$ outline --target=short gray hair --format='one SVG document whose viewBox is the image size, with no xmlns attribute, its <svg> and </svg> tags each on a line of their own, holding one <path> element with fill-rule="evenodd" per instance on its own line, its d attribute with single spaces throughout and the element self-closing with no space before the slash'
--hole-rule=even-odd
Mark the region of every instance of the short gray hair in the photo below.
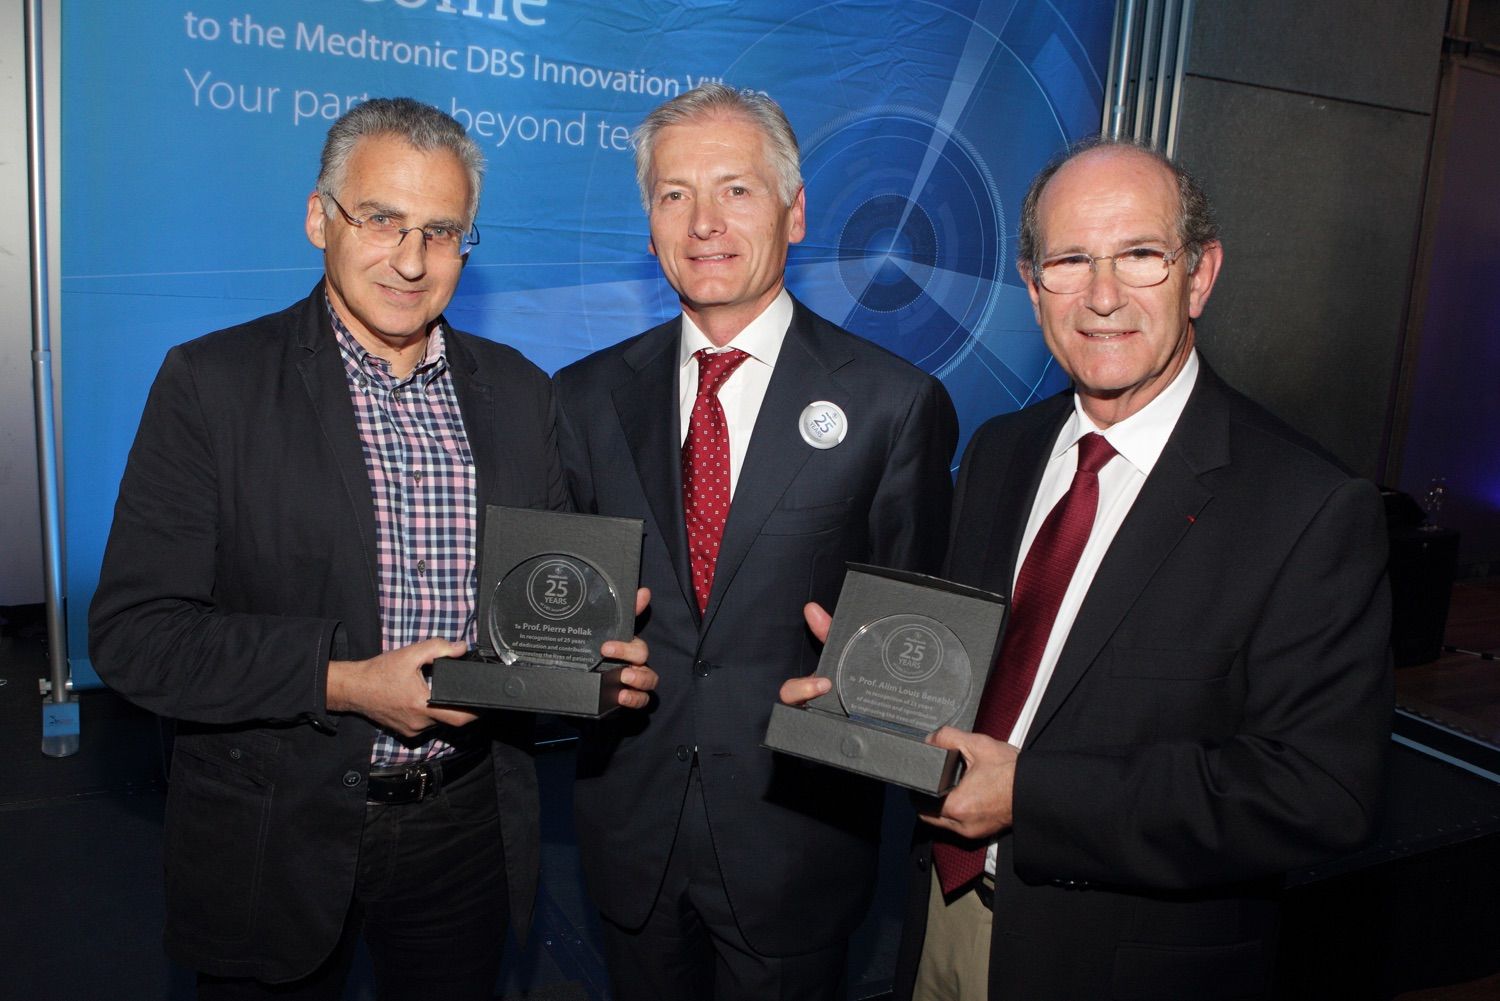
<svg viewBox="0 0 1500 1001">
<path fill-rule="evenodd" d="M 1132 150 L 1145 154 L 1168 170 L 1174 178 L 1178 191 L 1177 238 L 1187 250 L 1188 273 L 1195 271 L 1206 247 L 1219 239 L 1218 227 L 1210 204 L 1200 184 L 1192 174 L 1153 145 L 1142 140 L 1094 136 L 1076 142 L 1055 156 L 1033 179 L 1022 204 L 1017 260 L 1027 265 L 1032 279 L 1040 270 L 1041 238 L 1038 219 L 1038 203 L 1045 187 L 1062 167 L 1082 155 L 1097 150 Z"/>
<path fill-rule="evenodd" d="M 345 181 L 348 162 L 357 143 L 364 138 L 374 136 L 392 136 L 421 151 L 447 150 L 457 157 L 467 173 L 470 187 L 466 225 L 472 225 L 477 214 L 485 166 L 482 152 L 461 124 L 437 108 L 406 97 L 372 99 L 356 105 L 337 120 L 328 131 L 321 157 L 317 186 L 319 194 L 336 196 Z"/>
<path fill-rule="evenodd" d="M 652 202 L 649 177 L 655 141 L 662 129 L 720 114 L 741 116 L 758 128 L 764 136 L 767 154 L 776 177 L 778 194 L 784 205 L 790 206 L 802 186 L 799 144 L 785 113 L 775 101 L 763 93 L 710 82 L 698 86 L 660 105 L 651 112 L 634 133 L 636 177 L 643 207 L 649 215 Z"/>
</svg>

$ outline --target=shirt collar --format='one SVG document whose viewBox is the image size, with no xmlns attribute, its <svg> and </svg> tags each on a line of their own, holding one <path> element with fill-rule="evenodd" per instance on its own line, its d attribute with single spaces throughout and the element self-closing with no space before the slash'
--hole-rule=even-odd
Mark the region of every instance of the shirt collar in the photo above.
<svg viewBox="0 0 1500 1001">
<path fill-rule="evenodd" d="M 1138 412 L 1100 432 L 1084 412 L 1078 395 L 1074 393 L 1074 412 L 1055 445 L 1052 458 L 1058 458 L 1086 434 L 1097 432 L 1103 435 L 1121 456 L 1144 475 L 1149 475 L 1160 456 L 1185 407 L 1196 381 L 1200 366 L 1194 347 L 1181 369 L 1167 387 Z"/>
<path fill-rule="evenodd" d="M 326 297 L 325 301 L 338 345 L 342 353 L 353 361 L 359 371 L 386 379 L 391 379 L 388 363 L 365 348 L 353 335 Z M 424 386 L 447 369 L 443 324 L 438 322 L 433 324 L 428 336 L 423 357 L 405 381 L 419 380 Z"/>
<path fill-rule="evenodd" d="M 772 302 L 727 345 L 745 352 L 756 361 L 773 369 L 780 351 L 793 314 L 793 304 L 789 294 L 784 287 Z M 682 322 L 679 343 L 679 368 L 685 368 L 698 350 L 706 348 L 712 351 L 722 350 L 712 344 L 685 312 L 681 318 Z"/>
</svg>

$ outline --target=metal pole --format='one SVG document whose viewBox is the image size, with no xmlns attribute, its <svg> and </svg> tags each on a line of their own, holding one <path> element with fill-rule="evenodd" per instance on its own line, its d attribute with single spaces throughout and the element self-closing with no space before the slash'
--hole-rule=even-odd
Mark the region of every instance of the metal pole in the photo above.
<svg viewBox="0 0 1500 1001">
<path fill-rule="evenodd" d="M 1159 0 L 1148 0 L 1143 20 L 1143 34 L 1138 69 L 1138 80 L 1132 134 L 1136 140 L 1152 138 L 1146 133 L 1148 94 L 1161 85 L 1159 79 L 1147 76 L 1161 46 L 1159 15 Z"/>
<path fill-rule="evenodd" d="M 1163 142 L 1164 126 L 1163 122 L 1164 104 L 1170 92 L 1167 81 L 1174 57 L 1180 56 L 1181 45 L 1173 46 L 1167 44 L 1167 35 L 1175 21 L 1177 13 L 1177 0 L 1166 0 L 1162 15 L 1161 36 L 1155 81 L 1152 112 L 1149 136 L 1153 144 L 1160 148 Z"/>
<path fill-rule="evenodd" d="M 1110 62 L 1106 87 L 1103 132 L 1108 138 L 1117 139 L 1121 137 L 1128 99 L 1130 71 L 1135 23 L 1136 0 L 1117 0 L 1115 25 L 1112 39 Z"/>
<path fill-rule="evenodd" d="M 28 148 L 32 349 L 45 591 L 49 647 L 49 680 L 44 684 L 42 753 L 60 758 L 77 752 L 79 744 L 78 706 L 70 690 L 65 626 L 63 612 L 60 516 L 50 340 L 47 262 L 43 93 L 41 0 L 27 0 L 25 8 L 27 120 Z"/>
<path fill-rule="evenodd" d="M 1164 149 L 1167 156 L 1176 158 L 1178 130 L 1182 101 L 1183 80 L 1187 61 L 1193 14 L 1194 0 L 1183 0 L 1179 25 L 1175 71 L 1172 86 L 1169 121 Z"/>
</svg>

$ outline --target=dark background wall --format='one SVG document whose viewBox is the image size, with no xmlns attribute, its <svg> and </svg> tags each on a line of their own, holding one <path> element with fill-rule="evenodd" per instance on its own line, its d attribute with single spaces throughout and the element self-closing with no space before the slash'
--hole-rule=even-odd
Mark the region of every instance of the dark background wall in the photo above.
<svg viewBox="0 0 1500 1001">
<path fill-rule="evenodd" d="M 1500 48 L 1489 55 L 1454 56 L 1445 66 L 1423 246 L 1419 261 L 1388 482 L 1421 497 L 1435 480 L 1445 484 L 1445 500 L 1436 520 L 1461 531 L 1461 559 L 1473 573 L 1500 574 L 1500 183 Z M 1496 19 L 1494 40 L 1500 43 L 1500 19 Z"/>
<path fill-rule="evenodd" d="M 1254 3 L 1197 3 L 1181 106 L 1179 155 L 1201 178 L 1219 209 L 1226 251 L 1225 269 L 1201 328 L 1205 353 L 1229 380 L 1293 424 L 1321 441 L 1360 474 L 1379 481 L 1421 221 L 1424 182 L 1448 0 L 1260 0 Z"/>
<path fill-rule="evenodd" d="M 1500 313 L 1490 291 L 1500 286 L 1500 200 L 1496 196 L 1500 130 L 1500 1 L 1481 0 L 1257 0 L 1251 3 L 1201 2 L 1195 5 L 1180 108 L 1178 154 L 1201 178 L 1220 211 L 1227 263 L 1200 330 L 1204 353 L 1230 381 L 1324 444 L 1360 474 L 1421 497 L 1435 476 L 1445 479 L 1447 494 L 1440 521 L 1461 531 L 1460 572 L 1493 573 L 1500 556 Z"/>
</svg>

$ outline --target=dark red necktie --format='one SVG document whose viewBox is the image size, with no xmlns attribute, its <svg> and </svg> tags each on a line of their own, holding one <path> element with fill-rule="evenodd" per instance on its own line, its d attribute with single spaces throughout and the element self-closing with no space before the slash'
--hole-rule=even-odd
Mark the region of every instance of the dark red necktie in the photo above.
<svg viewBox="0 0 1500 1001">
<path fill-rule="evenodd" d="M 682 448 L 683 499 L 689 555 L 694 588 L 700 613 L 706 609 L 712 585 L 723 532 L 730 506 L 730 465 L 729 438 L 725 416 L 717 395 L 721 386 L 749 355 L 737 348 L 715 353 L 703 348 L 694 354 L 699 364 L 698 388 L 687 435 Z"/>
<path fill-rule="evenodd" d="M 1103 436 L 1092 432 L 1078 441 L 1078 465 L 1069 489 L 1048 514 L 1033 541 L 1016 582 L 1002 646 L 981 701 L 973 731 L 1007 741 L 1029 695 L 1061 603 L 1092 530 L 1099 499 L 1098 473 L 1117 453 Z M 987 844 L 972 846 L 941 840 L 933 842 L 934 861 L 944 893 L 949 895 L 978 877 L 983 870 Z"/>
</svg>

